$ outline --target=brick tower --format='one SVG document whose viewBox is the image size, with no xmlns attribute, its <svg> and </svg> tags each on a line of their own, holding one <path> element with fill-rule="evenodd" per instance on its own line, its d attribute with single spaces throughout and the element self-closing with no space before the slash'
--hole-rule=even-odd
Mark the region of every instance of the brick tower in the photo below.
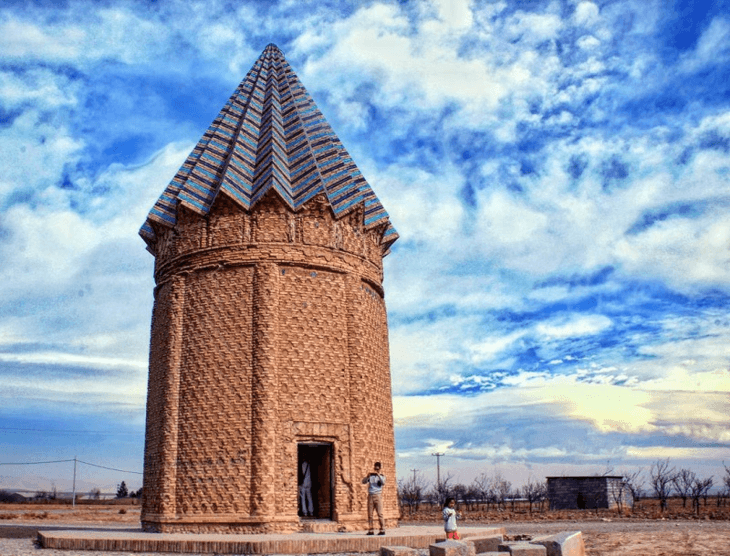
<svg viewBox="0 0 730 556">
<path fill-rule="evenodd" d="M 250 532 L 320 530 L 357 530 L 366 528 L 366 487 L 360 482 L 378 459 L 388 480 L 383 492 L 387 527 L 397 526 L 395 458 L 387 323 L 382 284 L 382 260 L 397 236 L 382 205 L 276 45 L 268 45 L 151 210 L 140 232 L 155 260 L 155 287 L 150 352 L 142 520 L 145 530 L 168 532 Z M 302 517 L 298 494 L 304 461 L 311 471 L 314 518 Z"/>
</svg>

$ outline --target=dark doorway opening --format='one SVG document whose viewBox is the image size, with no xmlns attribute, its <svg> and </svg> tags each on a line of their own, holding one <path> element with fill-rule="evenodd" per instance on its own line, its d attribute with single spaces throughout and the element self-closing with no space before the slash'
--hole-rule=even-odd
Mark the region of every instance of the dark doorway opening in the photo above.
<svg viewBox="0 0 730 556">
<path fill-rule="evenodd" d="M 323 519 L 332 519 L 333 511 L 333 451 L 331 443 L 321 442 L 298 443 L 298 483 L 299 487 L 298 498 L 299 516 Z M 308 482 L 311 498 L 307 492 Z M 309 481 L 305 478 L 308 471 Z M 311 499 L 311 516 L 309 505 Z"/>
</svg>

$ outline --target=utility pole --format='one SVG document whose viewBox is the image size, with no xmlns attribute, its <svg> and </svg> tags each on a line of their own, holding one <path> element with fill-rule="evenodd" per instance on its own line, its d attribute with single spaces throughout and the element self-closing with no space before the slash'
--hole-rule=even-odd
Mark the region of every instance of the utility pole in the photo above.
<svg viewBox="0 0 730 556">
<path fill-rule="evenodd" d="M 73 482 L 72 503 L 72 507 L 75 508 L 76 485 L 76 474 L 77 462 L 77 458 L 75 455 L 74 460 L 74 467 Z"/>
<path fill-rule="evenodd" d="M 432 453 L 431 455 L 436 457 L 437 459 L 437 488 L 440 492 L 441 485 L 440 478 L 440 457 L 444 455 L 444 453 L 440 453 L 436 452 L 438 453 Z"/>
<path fill-rule="evenodd" d="M 418 470 L 414 468 L 410 470 L 413 471 L 413 484 L 415 487 L 416 481 L 416 474 Z"/>
</svg>

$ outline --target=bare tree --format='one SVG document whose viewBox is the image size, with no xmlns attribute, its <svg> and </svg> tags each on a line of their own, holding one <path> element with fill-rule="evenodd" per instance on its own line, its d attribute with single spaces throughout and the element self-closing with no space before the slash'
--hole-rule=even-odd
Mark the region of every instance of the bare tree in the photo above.
<svg viewBox="0 0 730 556">
<path fill-rule="evenodd" d="M 722 484 L 718 490 L 717 495 L 717 507 L 727 504 L 727 502 L 730 497 L 730 467 L 726 466 L 723 461 L 723 465 L 725 470 L 725 474 L 722 479 Z"/>
<path fill-rule="evenodd" d="M 418 512 L 420 504 L 428 487 L 428 483 L 420 473 L 416 471 L 413 476 L 406 481 L 402 480 L 398 482 L 398 494 L 401 505 L 407 507 L 410 513 Z"/>
<path fill-rule="evenodd" d="M 492 485 L 493 484 L 492 479 L 488 477 L 485 473 L 481 473 L 478 477 L 474 479 L 472 486 L 477 496 L 478 501 L 485 505 L 485 509 L 488 509 L 488 505 L 491 499 Z"/>
<path fill-rule="evenodd" d="M 512 488 L 511 482 L 504 479 L 498 471 L 494 477 L 494 483 L 496 499 L 498 506 L 506 510 L 506 502 L 510 495 Z"/>
<path fill-rule="evenodd" d="M 464 495 L 467 506 L 471 511 L 478 509 L 478 505 L 480 500 L 480 494 L 473 481 L 469 486 L 466 487 L 466 491 Z"/>
<path fill-rule="evenodd" d="M 400 514 L 400 518 L 402 518 L 404 513 L 404 508 L 407 507 L 409 508 L 409 514 L 410 512 L 410 506 L 405 486 L 407 481 L 405 481 L 402 479 L 397 479 L 397 495 L 399 507 Z"/>
<path fill-rule="evenodd" d="M 713 480 L 712 475 L 709 479 L 705 479 L 706 482 L 709 482 L 703 490 L 702 495 L 704 502 L 704 506 L 707 507 L 708 502 L 709 492 L 713 484 Z"/>
<path fill-rule="evenodd" d="M 540 512 L 544 511 L 544 506 L 548 498 L 548 490 L 547 481 L 543 481 L 545 482 L 540 483 L 540 491 L 539 498 Z"/>
<path fill-rule="evenodd" d="M 693 505 L 697 516 L 700 512 L 700 498 L 713 486 L 713 478 L 701 479 L 699 477 L 695 477 L 692 483 L 690 493 Z"/>
<path fill-rule="evenodd" d="M 543 493 L 543 483 L 536 481 L 530 476 L 526 484 L 522 488 L 522 496 L 528 501 L 529 507 L 529 513 L 532 514 L 533 504 L 539 501 Z"/>
<path fill-rule="evenodd" d="M 622 476 L 621 480 L 617 483 L 613 483 L 610 490 L 610 496 L 616 504 L 618 514 L 620 515 L 623 513 L 624 503 L 630 493 L 630 489 L 625 478 Z"/>
<path fill-rule="evenodd" d="M 671 493 L 672 487 L 672 482 L 676 472 L 674 467 L 669 468 L 669 457 L 665 460 L 658 460 L 650 467 L 650 475 L 651 485 L 654 492 L 659 501 L 660 509 L 663 514 L 667 507 L 667 501 Z"/>
<path fill-rule="evenodd" d="M 643 474 L 643 469 L 641 468 L 631 473 L 627 471 L 623 473 L 624 481 L 632 497 L 632 504 L 639 500 L 643 497 L 645 480 Z"/>
<path fill-rule="evenodd" d="M 440 507 L 444 504 L 445 500 L 452 495 L 453 486 L 450 484 L 453 479 L 453 475 L 450 471 L 446 477 L 442 477 L 440 483 L 434 485 L 432 489 L 429 493 L 429 499 L 434 502 Z"/>
<path fill-rule="evenodd" d="M 717 508 L 726 505 L 728 497 L 730 491 L 725 487 L 719 487 L 716 496 L 716 504 Z"/>
<path fill-rule="evenodd" d="M 457 483 L 452 487 L 451 491 L 451 495 L 456 499 L 457 507 L 460 502 L 466 502 L 467 487 L 461 483 Z"/>
<path fill-rule="evenodd" d="M 682 498 L 683 504 L 683 508 L 686 507 L 686 502 L 692 488 L 692 485 L 696 478 L 696 474 L 689 469 L 681 468 L 672 479 L 672 484 L 677 494 Z"/>
</svg>

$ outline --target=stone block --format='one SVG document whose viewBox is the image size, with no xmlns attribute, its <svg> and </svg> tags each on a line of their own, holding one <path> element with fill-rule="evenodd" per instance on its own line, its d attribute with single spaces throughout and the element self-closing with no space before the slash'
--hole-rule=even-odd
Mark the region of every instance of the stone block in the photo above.
<svg viewBox="0 0 730 556">
<path fill-rule="evenodd" d="M 430 556 L 475 556 L 475 548 L 473 544 L 467 544 L 466 542 L 453 540 L 446 540 L 446 541 L 434 543 L 429 546 L 429 552 Z"/>
<path fill-rule="evenodd" d="M 416 556 L 417 552 L 414 548 L 402 546 L 381 546 L 380 551 L 380 556 Z"/>
<path fill-rule="evenodd" d="M 491 535 L 490 536 L 474 537 L 469 537 L 463 541 L 468 544 L 473 544 L 476 554 L 480 554 L 490 552 L 499 552 L 499 545 L 503 543 L 503 535 Z"/>
<path fill-rule="evenodd" d="M 544 546 L 525 541 L 518 541 L 516 542 L 504 543 L 499 546 L 499 552 L 508 553 L 512 556 L 547 556 L 547 552 Z"/>
<path fill-rule="evenodd" d="M 558 534 L 533 540 L 532 543 L 541 545 L 545 547 L 547 552 L 547 556 L 586 556 L 585 547 L 581 532 L 576 531 L 570 532 L 562 532 Z"/>
</svg>

